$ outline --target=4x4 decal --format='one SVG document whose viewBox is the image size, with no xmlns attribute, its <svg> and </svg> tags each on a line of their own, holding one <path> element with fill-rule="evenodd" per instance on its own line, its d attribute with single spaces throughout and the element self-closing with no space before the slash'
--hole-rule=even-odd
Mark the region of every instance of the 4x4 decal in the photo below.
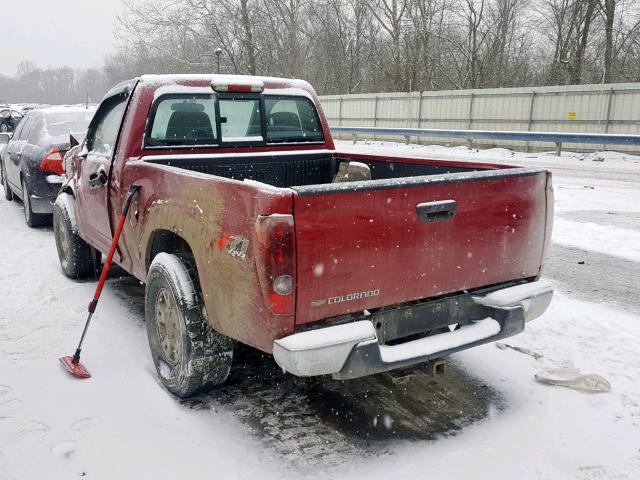
<svg viewBox="0 0 640 480">
<path fill-rule="evenodd" d="M 223 232 L 222 237 L 214 243 L 218 249 L 227 251 L 232 256 L 241 258 L 243 261 L 246 257 L 249 246 L 249 240 L 237 234 L 229 232 Z"/>
<path fill-rule="evenodd" d="M 229 246 L 228 251 L 232 256 L 237 256 L 244 260 L 246 257 L 249 245 L 249 240 L 242 237 L 238 235 L 234 235 L 230 237 L 232 241 Z"/>
</svg>

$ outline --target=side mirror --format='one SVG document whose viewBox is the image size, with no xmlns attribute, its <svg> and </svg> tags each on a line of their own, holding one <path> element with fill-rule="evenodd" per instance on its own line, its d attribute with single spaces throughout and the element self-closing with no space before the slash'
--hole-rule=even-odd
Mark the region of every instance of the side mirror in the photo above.
<svg viewBox="0 0 640 480">
<path fill-rule="evenodd" d="M 79 147 L 79 151 L 77 155 L 78 157 L 85 158 L 88 156 L 89 151 L 87 147 L 86 142 L 83 142 Z"/>
<path fill-rule="evenodd" d="M 8 132 L 3 132 L 1 133 L 0 134 L 0 144 L 8 144 L 12 137 L 12 133 Z"/>
</svg>

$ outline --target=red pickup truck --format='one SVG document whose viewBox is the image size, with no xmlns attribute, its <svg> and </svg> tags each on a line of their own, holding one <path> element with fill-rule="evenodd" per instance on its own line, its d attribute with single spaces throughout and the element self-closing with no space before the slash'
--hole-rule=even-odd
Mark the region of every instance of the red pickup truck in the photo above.
<svg viewBox="0 0 640 480">
<path fill-rule="evenodd" d="M 539 278 L 551 231 L 553 196 L 549 171 L 498 165 L 343 153 L 336 149 L 316 94 L 307 82 L 289 79 L 217 75 L 143 76 L 114 87 L 103 99 L 83 141 L 67 164 L 67 178 L 54 209 L 55 237 L 63 272 L 74 279 L 93 274 L 101 252 L 106 252 L 128 189 L 139 185 L 114 261 L 146 285 L 146 324 L 153 359 L 161 382 L 177 396 L 188 396 L 225 381 L 230 371 L 235 341 L 269 352 L 283 369 L 298 376 L 327 375 L 347 379 L 412 365 L 519 333 L 548 307 L 553 292 L 549 284 Z"/>
</svg>

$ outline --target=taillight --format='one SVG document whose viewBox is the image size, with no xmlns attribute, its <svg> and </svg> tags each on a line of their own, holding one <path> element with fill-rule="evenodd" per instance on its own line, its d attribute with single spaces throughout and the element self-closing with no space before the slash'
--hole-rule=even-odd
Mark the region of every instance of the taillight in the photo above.
<svg viewBox="0 0 640 480">
<path fill-rule="evenodd" d="M 49 172 L 56 173 L 62 175 L 64 174 L 63 161 L 63 155 L 61 151 L 57 149 L 53 149 L 44 155 L 40 164 L 40 170 L 45 172 Z"/>
<path fill-rule="evenodd" d="M 294 241 L 294 221 L 292 215 L 278 215 L 258 216 L 256 223 L 257 238 L 259 250 L 257 257 L 262 260 L 258 264 L 261 285 L 267 301 L 272 312 L 276 314 L 289 315 L 294 313 L 295 260 Z"/>
</svg>

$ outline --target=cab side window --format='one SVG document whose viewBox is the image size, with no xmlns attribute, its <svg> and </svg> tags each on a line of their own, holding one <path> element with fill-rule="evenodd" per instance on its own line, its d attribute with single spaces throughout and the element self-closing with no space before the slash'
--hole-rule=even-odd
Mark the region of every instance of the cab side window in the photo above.
<svg viewBox="0 0 640 480">
<path fill-rule="evenodd" d="M 97 121 L 93 127 L 87 142 L 87 147 L 90 152 L 109 157 L 113 155 L 116 141 L 126 106 L 126 99 L 120 99 L 108 103 L 98 117 Z"/>
</svg>

